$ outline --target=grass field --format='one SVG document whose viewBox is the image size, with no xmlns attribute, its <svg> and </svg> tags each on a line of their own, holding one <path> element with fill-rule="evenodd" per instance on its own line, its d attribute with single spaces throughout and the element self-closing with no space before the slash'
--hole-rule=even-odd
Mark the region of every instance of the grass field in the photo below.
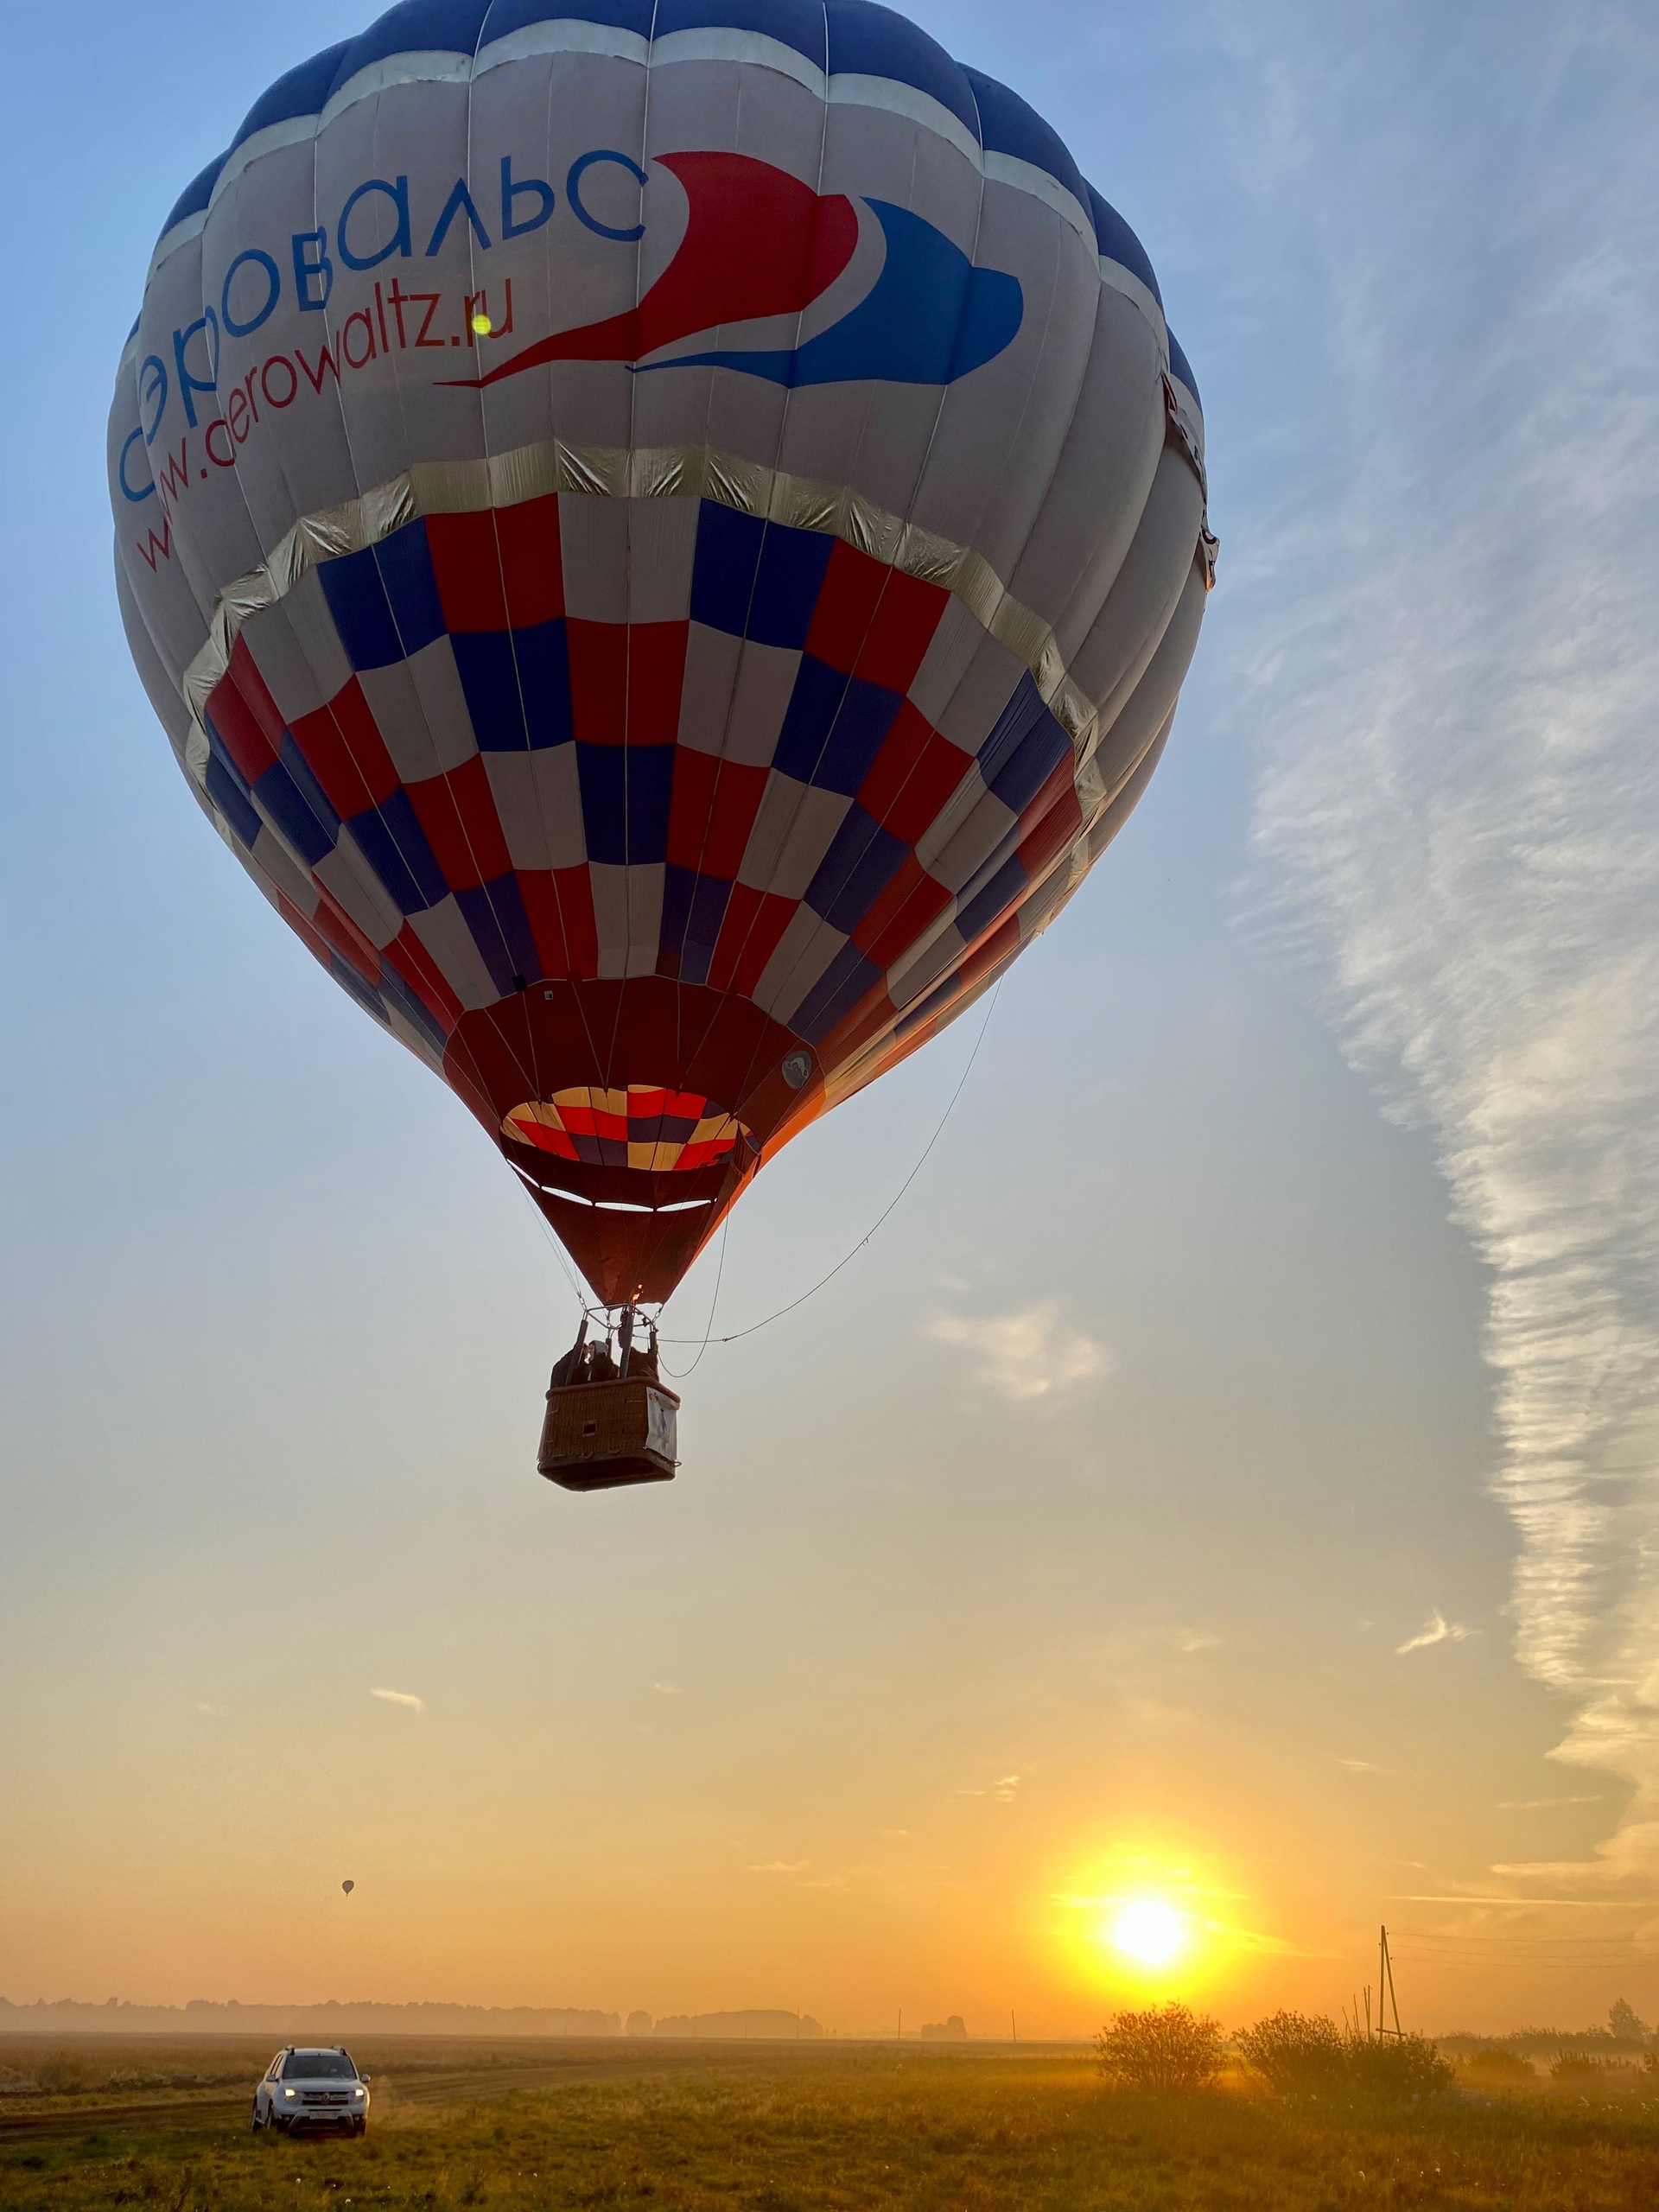
<svg viewBox="0 0 1659 2212">
<path fill-rule="evenodd" d="M 1281 2105 L 1236 2085 L 1196 2098 L 1160 2101 L 1105 2093 L 1085 2052 L 831 2044 L 439 2044 L 414 2039 L 353 2047 L 374 2080 L 375 2111 L 365 2141 L 272 2141 L 245 2132 L 253 2078 L 270 2054 L 264 2046 L 164 2044 L 134 2037 L 105 2044 L 0 2043 L 0 2205 L 22 2212 L 150 2205 L 171 2212 L 369 2212 L 372 2207 L 615 2208 L 619 2212 L 819 2212 L 819 2209 L 912 2207 L 925 2212 L 1163 2212 L 1163 2208 L 1226 2208 L 1226 2212 L 1331 2212 L 1347 2207 L 1507 2207 L 1510 2212 L 1652 2212 L 1659 2204 L 1659 2104 L 1634 2088 L 1586 2095 L 1544 2084 L 1522 2094 L 1460 2095 L 1432 2110 L 1387 2113 Z"/>
</svg>

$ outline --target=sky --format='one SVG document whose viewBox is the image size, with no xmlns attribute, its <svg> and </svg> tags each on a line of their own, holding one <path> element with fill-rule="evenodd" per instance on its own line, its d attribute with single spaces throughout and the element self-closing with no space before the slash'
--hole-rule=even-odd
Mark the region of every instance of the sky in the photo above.
<svg viewBox="0 0 1659 2212">
<path fill-rule="evenodd" d="M 200 821 L 127 661 L 111 583 L 102 436 L 112 372 L 166 208 L 272 77 L 367 20 L 335 0 L 264 12 L 88 4 L 71 72 L 49 12 L 14 26 L 0 168 L 29 262 L 0 374 L 13 522 L 0 546 L 7 702 L 0 908 L 0 1995 L 419 1999 L 651 2010 L 802 2006 L 843 2034 L 963 2013 L 971 2033 L 1082 2034 L 1121 2005 L 1175 1994 L 1237 2024 L 1281 2002 L 1336 2013 L 1369 1980 L 1386 1920 L 1407 2023 L 1434 2030 L 1589 2021 L 1621 1996 L 1659 2018 L 1659 1028 L 1652 746 L 1659 29 L 1637 5 L 918 5 L 926 29 L 1044 111 L 1146 242 L 1204 396 L 1221 574 L 1166 757 L 1128 830 L 989 1005 L 789 1148 L 750 1193 L 676 1300 L 672 1365 L 797 1297 L 856 1246 L 938 1138 L 879 1233 L 809 1302 L 696 1364 L 674 1485 L 578 1499 L 534 1473 L 541 1390 L 576 1311 L 545 1232 L 461 1106 L 327 982 Z M 1131 1901 L 1173 1908 L 1184 1943 L 1154 1971 L 1111 1940 Z"/>
</svg>

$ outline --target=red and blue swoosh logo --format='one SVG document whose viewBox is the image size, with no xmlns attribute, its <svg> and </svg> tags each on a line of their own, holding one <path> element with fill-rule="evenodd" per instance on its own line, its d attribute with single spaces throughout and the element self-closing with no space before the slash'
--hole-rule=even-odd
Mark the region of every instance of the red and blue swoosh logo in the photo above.
<svg viewBox="0 0 1659 2212">
<path fill-rule="evenodd" d="M 696 334 L 804 311 L 823 298 L 849 267 L 859 240 L 859 212 L 846 194 L 818 194 L 790 174 L 747 156 L 720 152 L 682 152 L 659 157 L 687 194 L 688 226 L 671 262 L 632 310 L 539 340 L 465 388 L 481 389 L 550 362 L 624 362 L 640 372 L 695 365 L 718 365 L 792 388 L 865 379 L 916 385 L 949 385 L 995 359 L 1010 345 L 1023 321 L 1023 294 L 1014 276 L 976 267 L 944 232 L 907 209 L 874 198 L 866 201 L 885 236 L 885 254 L 870 289 L 838 320 L 792 348 L 709 349 L 658 361 L 649 358 Z"/>
</svg>

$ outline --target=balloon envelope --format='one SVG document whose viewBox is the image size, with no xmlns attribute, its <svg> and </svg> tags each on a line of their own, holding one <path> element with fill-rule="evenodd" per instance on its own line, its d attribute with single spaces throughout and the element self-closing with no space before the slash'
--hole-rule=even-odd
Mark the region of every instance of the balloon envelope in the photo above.
<svg viewBox="0 0 1659 2212">
<path fill-rule="evenodd" d="M 294 69 L 265 93 L 168 219 L 118 378 L 109 447 L 118 586 L 133 656 L 199 802 L 276 910 L 359 1004 L 454 1087 L 606 1300 L 666 1296 L 758 1166 L 800 1128 L 938 1033 L 1052 920 L 1136 801 L 1164 744 L 1211 578 L 1198 398 L 1141 244 L 1031 108 L 867 0 L 408 0 L 363 33 Z"/>
<path fill-rule="evenodd" d="M 353 1891 L 355 1885 L 353 1879 L 343 1880 L 341 1886 L 344 1892 L 348 1895 Z"/>
</svg>

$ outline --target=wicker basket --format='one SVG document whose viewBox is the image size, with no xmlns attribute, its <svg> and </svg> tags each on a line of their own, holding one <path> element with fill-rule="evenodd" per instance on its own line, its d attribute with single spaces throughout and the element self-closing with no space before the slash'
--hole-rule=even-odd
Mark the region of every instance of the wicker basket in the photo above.
<svg viewBox="0 0 1659 2212">
<path fill-rule="evenodd" d="M 587 1491 L 673 1478 L 676 1468 L 677 1396 L 658 1382 L 643 1377 L 570 1385 L 550 1389 L 537 1461 L 540 1473 L 569 1490 Z"/>
</svg>

